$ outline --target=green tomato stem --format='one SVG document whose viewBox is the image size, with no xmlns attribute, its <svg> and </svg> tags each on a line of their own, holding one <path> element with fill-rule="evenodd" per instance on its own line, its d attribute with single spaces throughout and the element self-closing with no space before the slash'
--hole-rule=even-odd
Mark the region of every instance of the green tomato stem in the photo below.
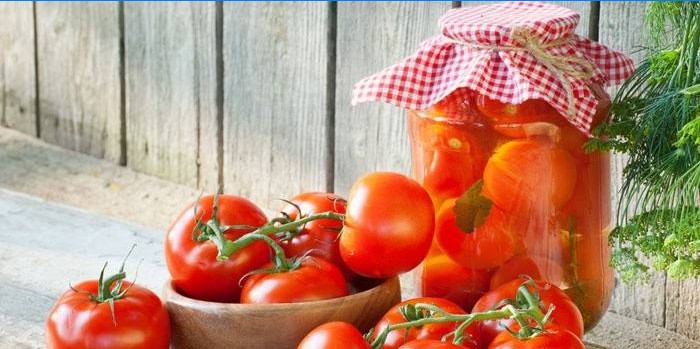
<svg viewBox="0 0 700 349">
<path fill-rule="evenodd" d="M 345 215 L 333 212 L 327 212 L 323 213 L 315 214 L 283 224 L 279 224 L 274 221 L 267 224 L 255 230 L 242 236 L 234 241 L 227 239 L 219 229 L 214 229 L 214 234 L 210 235 L 209 239 L 215 243 L 219 250 L 218 260 L 227 260 L 232 255 L 240 250 L 249 246 L 254 242 L 261 239 L 260 236 L 264 236 L 268 237 L 272 235 L 292 231 L 300 227 L 309 222 L 320 219 L 331 219 L 343 221 Z"/>
<path fill-rule="evenodd" d="M 395 330 L 422 326 L 432 324 L 455 322 L 460 324 L 455 333 L 455 340 L 460 343 L 464 340 L 463 332 L 468 326 L 477 321 L 481 321 L 503 319 L 508 319 L 519 313 L 512 305 L 508 305 L 498 310 L 492 310 L 484 312 L 468 314 L 451 314 L 431 304 L 425 304 L 419 303 L 414 306 L 418 309 L 423 309 L 431 311 L 439 310 L 439 316 L 420 319 L 396 324 L 392 324 L 384 328 L 382 332 L 375 339 L 371 344 L 372 349 L 381 349 L 388 333 Z"/>
<path fill-rule="evenodd" d="M 112 291 L 112 285 L 117 282 L 126 278 L 126 273 L 122 271 L 109 277 L 105 280 L 104 280 L 99 284 L 98 293 L 96 301 L 100 303 L 107 301 L 109 299 L 113 298 Z"/>
</svg>

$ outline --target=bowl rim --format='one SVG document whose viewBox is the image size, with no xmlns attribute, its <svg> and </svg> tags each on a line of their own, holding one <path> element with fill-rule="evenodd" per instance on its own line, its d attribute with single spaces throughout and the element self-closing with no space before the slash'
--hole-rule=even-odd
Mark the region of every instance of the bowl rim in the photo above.
<svg viewBox="0 0 700 349">
<path fill-rule="evenodd" d="M 162 296 L 164 303 L 172 303 L 200 309 L 209 308 L 225 309 L 233 311 L 273 311 L 298 310 L 313 307 L 328 307 L 337 304 L 341 304 L 350 301 L 367 298 L 382 291 L 396 289 L 400 295 L 400 282 L 398 276 L 394 276 L 383 280 L 375 286 L 363 291 L 340 297 L 329 299 L 315 301 L 288 303 L 254 304 L 232 303 L 213 302 L 195 299 L 183 295 L 177 291 L 171 279 L 166 280 L 163 287 Z"/>
</svg>

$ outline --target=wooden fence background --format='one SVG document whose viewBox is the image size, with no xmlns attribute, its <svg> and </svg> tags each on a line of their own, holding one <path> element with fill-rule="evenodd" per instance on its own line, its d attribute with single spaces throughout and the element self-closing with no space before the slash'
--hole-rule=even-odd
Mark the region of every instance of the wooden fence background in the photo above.
<svg viewBox="0 0 700 349">
<path fill-rule="evenodd" d="M 409 148 L 402 111 L 391 106 L 376 104 L 349 106 L 351 84 L 413 52 L 422 40 L 437 33 L 436 19 L 455 3 L 0 3 L 0 124 L 23 131 L 49 142 L 193 187 L 212 190 L 221 184 L 229 192 L 249 197 L 264 206 L 272 207 L 274 198 L 289 196 L 304 190 L 327 190 L 346 194 L 353 180 L 365 172 L 379 169 L 409 172 Z M 678 282 L 659 274 L 646 286 L 619 286 L 611 310 L 700 339 L 700 281 Z M 562 2 L 583 13 L 578 32 L 625 52 L 633 52 L 641 42 L 644 2 Z M 623 159 L 617 158 L 614 167 L 618 172 Z"/>
</svg>

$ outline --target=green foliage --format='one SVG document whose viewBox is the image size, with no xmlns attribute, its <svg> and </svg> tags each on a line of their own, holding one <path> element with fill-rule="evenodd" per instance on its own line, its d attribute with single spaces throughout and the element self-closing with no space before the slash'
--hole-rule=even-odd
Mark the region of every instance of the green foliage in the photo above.
<svg viewBox="0 0 700 349">
<path fill-rule="evenodd" d="M 592 140 L 587 146 L 589 150 L 611 150 L 626 154 L 629 160 L 623 171 L 623 180 L 618 216 L 618 226 L 611 235 L 611 241 L 616 249 L 612 260 L 626 281 L 645 279 L 651 267 L 667 271 L 671 277 L 684 278 L 700 274 L 700 210 L 698 206 L 700 202 L 700 3 L 684 2 L 665 3 L 653 2 L 647 6 L 646 23 L 649 40 L 646 59 L 641 62 L 636 72 L 624 83 L 613 102 L 612 121 L 599 127 L 595 134 L 606 136 Z"/>
</svg>

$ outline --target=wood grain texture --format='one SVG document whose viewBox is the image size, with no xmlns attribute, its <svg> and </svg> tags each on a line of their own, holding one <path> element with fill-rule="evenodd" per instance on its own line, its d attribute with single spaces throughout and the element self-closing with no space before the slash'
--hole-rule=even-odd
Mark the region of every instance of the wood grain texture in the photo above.
<svg viewBox="0 0 700 349">
<path fill-rule="evenodd" d="M 666 281 L 665 304 L 665 328 L 678 333 L 700 342 L 700 279 L 697 278 L 683 281 L 678 281 L 669 277 Z"/>
<path fill-rule="evenodd" d="M 1 2 L 0 7 L 0 125 L 16 129 L 28 134 L 37 135 L 35 103 L 36 97 L 36 80 L 35 65 L 33 4 L 29 2 Z"/>
<path fill-rule="evenodd" d="M 173 330 L 172 349 L 237 349 L 260 348 L 294 349 L 307 333 L 321 324 L 333 321 L 343 321 L 353 324 L 364 333 L 368 330 L 393 306 L 398 303 L 401 297 L 398 277 L 377 284 L 373 288 L 344 297 L 312 302 L 277 304 L 228 304 L 200 301 L 185 297 L 176 292 L 170 283 L 165 284 L 163 295 L 164 300 L 170 314 Z"/>
<path fill-rule="evenodd" d="M 119 28 L 118 3 L 36 3 L 36 19 L 39 92 L 40 96 L 41 138 L 51 143 L 113 161 L 118 162 L 121 156 L 121 122 Z"/>
<path fill-rule="evenodd" d="M 601 2 L 599 29 L 599 41 L 614 49 L 629 53 L 637 51 L 639 46 L 643 44 L 643 15 L 646 4 L 631 2 Z M 647 285 L 626 285 L 619 282 L 614 294 L 610 309 L 615 312 L 648 322 L 648 323 L 660 326 L 664 325 L 664 312 L 665 302 L 664 289 L 666 281 L 665 275 L 655 274 Z M 616 205 L 619 200 L 619 193 L 622 183 L 622 173 L 626 160 L 624 156 L 617 154 L 613 156 L 612 173 L 612 180 L 613 200 Z M 637 52 L 631 55 L 637 62 L 642 58 L 641 53 Z M 613 88 L 609 91 L 613 93 L 617 90 Z"/>
<path fill-rule="evenodd" d="M 152 174 L 194 187 L 202 187 L 213 191 L 218 185 L 219 168 L 217 143 L 216 62 L 215 3 L 125 3 L 126 118 L 127 132 L 127 165 L 137 170 Z"/>
<path fill-rule="evenodd" d="M 335 192 L 346 194 L 356 179 L 366 172 L 381 170 L 409 173 L 410 152 L 404 111 L 394 106 L 381 103 L 365 103 L 354 107 L 350 105 L 352 85 L 364 77 L 370 75 L 416 51 L 420 42 L 438 33 L 437 19 L 451 7 L 451 3 L 342 3 L 338 3 L 336 95 Z"/>
<path fill-rule="evenodd" d="M 274 199 L 288 197 L 303 191 L 327 190 L 327 163 L 330 155 L 327 146 L 327 95 L 329 79 L 327 72 L 328 58 L 328 34 L 330 22 L 330 3 L 224 3 L 224 142 L 224 186 L 227 192 L 245 196 L 266 207 L 280 207 Z"/>
<path fill-rule="evenodd" d="M 632 319 L 613 313 L 607 313 L 596 327 L 585 335 L 584 339 L 587 348 L 591 349 L 599 347 L 613 349 L 649 348 L 670 349 L 695 349 L 700 348 L 700 343 L 687 338 L 679 334 L 657 326 L 651 325 L 641 321 Z"/>
<path fill-rule="evenodd" d="M 26 193 L 50 201 L 62 203 L 101 214 L 140 224 L 155 229 L 165 230 L 185 205 L 196 200 L 199 195 L 198 190 L 148 175 L 102 160 L 42 142 L 18 131 L 0 127 L 0 187 L 11 190 Z"/>
</svg>

